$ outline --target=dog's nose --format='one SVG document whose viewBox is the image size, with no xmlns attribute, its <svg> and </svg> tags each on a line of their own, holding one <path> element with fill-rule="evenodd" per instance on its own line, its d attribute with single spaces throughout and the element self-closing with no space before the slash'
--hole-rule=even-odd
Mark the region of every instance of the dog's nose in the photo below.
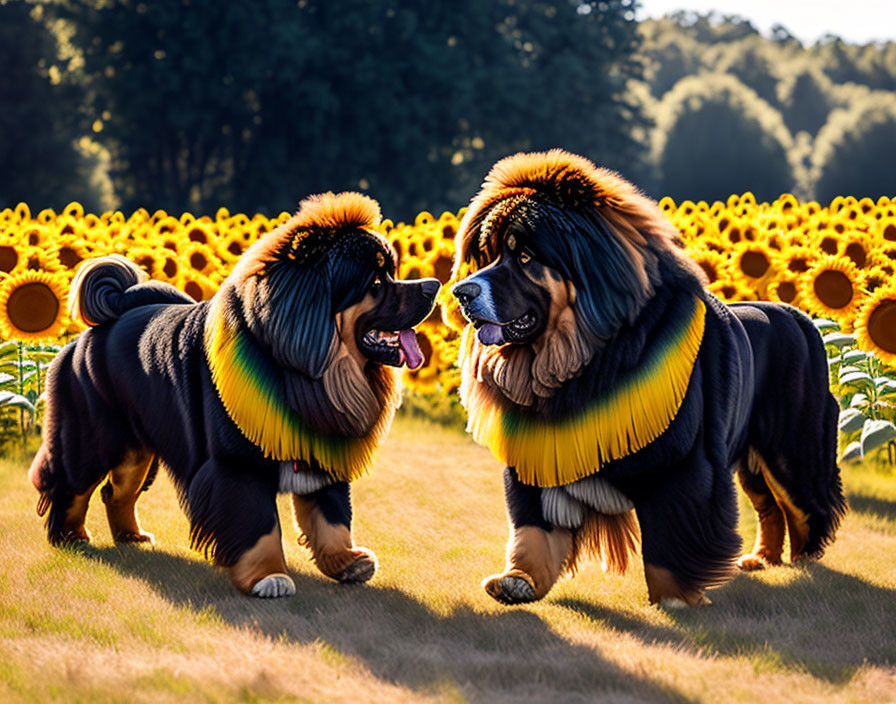
<svg viewBox="0 0 896 704">
<path fill-rule="evenodd" d="M 441 286 L 440 282 L 436 279 L 425 279 L 420 282 L 422 293 L 429 298 L 434 298 L 438 292 Z"/>
<path fill-rule="evenodd" d="M 481 293 L 481 287 L 476 282 L 461 282 L 452 289 L 452 292 L 462 306 L 466 306 Z"/>
</svg>

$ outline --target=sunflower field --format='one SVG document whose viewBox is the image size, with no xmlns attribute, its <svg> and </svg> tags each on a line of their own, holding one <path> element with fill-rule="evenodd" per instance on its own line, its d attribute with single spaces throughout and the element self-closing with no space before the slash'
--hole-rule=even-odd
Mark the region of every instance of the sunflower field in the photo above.
<svg viewBox="0 0 896 704">
<path fill-rule="evenodd" d="M 855 457 L 896 438 L 896 265 L 896 199 L 837 197 L 826 207 L 785 194 L 770 203 L 758 203 L 750 192 L 712 203 L 661 199 L 660 208 L 679 230 L 688 253 L 706 273 L 711 291 L 725 301 L 775 300 L 793 305 L 815 317 L 829 350 L 833 389 L 844 407 L 840 425 Z M 213 216 L 173 215 L 139 209 L 128 218 L 118 210 L 95 215 L 73 202 L 59 213 L 46 208 L 35 214 L 23 203 L 0 211 L 0 338 L 20 342 L 25 351 L 50 349 L 82 331 L 66 312 L 67 291 L 80 261 L 115 252 L 132 259 L 154 279 L 169 282 L 198 301 L 210 299 L 247 247 L 291 216 L 286 211 L 274 216 L 234 214 L 221 207 Z M 418 339 L 426 360 L 422 368 L 404 373 L 411 408 L 450 418 L 459 379 L 457 331 L 445 324 L 438 308 L 418 329 Z M 434 277 L 444 284 L 449 280 L 454 252 L 454 239 L 465 209 L 456 213 L 446 212 L 437 218 L 424 211 L 410 224 L 384 220 L 379 228 L 399 254 L 399 275 L 403 278 Z"/>
</svg>

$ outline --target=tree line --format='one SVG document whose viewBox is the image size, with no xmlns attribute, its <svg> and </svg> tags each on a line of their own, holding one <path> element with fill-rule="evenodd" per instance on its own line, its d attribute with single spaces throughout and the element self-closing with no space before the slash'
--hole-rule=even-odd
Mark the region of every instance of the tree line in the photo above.
<svg viewBox="0 0 896 704">
<path fill-rule="evenodd" d="M 211 0 L 27 0 L 0 2 L 0 208 L 24 201 L 34 208 L 60 207 L 75 199 L 91 210 L 148 208 L 209 213 L 223 205 L 238 212 L 292 211 L 304 195 L 325 190 L 362 190 L 378 198 L 387 217 L 407 220 L 420 210 L 455 210 L 469 200 L 492 162 L 514 151 L 565 147 L 621 172 L 655 195 L 709 200 L 748 190 L 769 199 L 786 190 L 825 200 L 838 194 L 893 195 L 896 187 L 896 45 L 851 46 L 833 37 L 805 48 L 782 27 L 767 39 L 741 18 L 683 14 L 639 24 L 634 18 L 635 0 L 578 1 L 499 0 L 435 3 L 419 0 L 254 0 L 250 3 L 222 3 Z"/>
</svg>

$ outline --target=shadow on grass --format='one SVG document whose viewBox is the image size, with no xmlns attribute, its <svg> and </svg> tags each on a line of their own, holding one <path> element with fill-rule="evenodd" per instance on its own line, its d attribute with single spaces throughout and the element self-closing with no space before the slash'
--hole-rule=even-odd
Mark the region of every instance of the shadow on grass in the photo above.
<svg viewBox="0 0 896 704">
<path fill-rule="evenodd" d="M 335 659 L 347 656 L 358 659 L 378 678 L 423 692 L 448 694 L 453 692 L 470 701 L 523 700 L 591 701 L 597 698 L 618 696 L 645 701 L 690 701 L 679 692 L 632 675 L 600 657 L 592 649 L 570 643 L 554 633 L 539 616 L 525 609 L 511 609 L 495 614 L 482 614 L 465 607 L 441 616 L 400 590 L 369 585 L 340 585 L 321 578 L 292 573 L 298 590 L 294 598 L 267 601 L 243 597 L 233 590 L 226 577 L 209 565 L 159 550 L 124 547 L 81 548 L 86 558 L 98 560 L 124 574 L 142 579 L 168 601 L 203 613 L 212 607 L 228 625 L 260 631 L 271 639 L 302 644 L 322 643 L 336 651 Z"/>
<path fill-rule="evenodd" d="M 564 599 L 554 603 L 580 612 L 617 630 L 630 633 L 645 641 L 696 647 L 707 654 L 727 656 L 745 655 L 760 669 L 806 672 L 819 679 L 838 684 L 845 683 L 864 665 L 892 666 L 896 661 L 896 590 L 873 585 L 855 577 L 832 570 L 818 562 L 772 568 L 797 571 L 796 578 L 786 585 L 769 585 L 747 575 L 741 575 L 722 588 L 709 592 L 714 604 L 705 608 L 667 611 L 675 626 L 656 625 L 582 600 Z"/>
<path fill-rule="evenodd" d="M 849 494 L 848 498 L 850 510 L 856 513 L 876 516 L 896 522 L 896 502 L 870 496 L 858 494 Z"/>
</svg>

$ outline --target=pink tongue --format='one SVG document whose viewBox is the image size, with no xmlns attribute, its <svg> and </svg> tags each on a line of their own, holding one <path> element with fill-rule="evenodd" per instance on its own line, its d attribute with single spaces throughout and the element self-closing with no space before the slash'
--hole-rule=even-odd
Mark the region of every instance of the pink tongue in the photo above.
<svg viewBox="0 0 896 704">
<path fill-rule="evenodd" d="M 495 324 L 485 323 L 478 331 L 478 338 L 481 343 L 488 345 L 503 344 L 504 340 L 503 330 L 501 326 Z"/>
<path fill-rule="evenodd" d="M 415 331 L 410 329 L 400 331 L 399 336 L 399 342 L 401 347 L 405 354 L 406 362 L 410 369 L 417 369 L 423 364 L 424 358 L 417 341 Z"/>
</svg>

